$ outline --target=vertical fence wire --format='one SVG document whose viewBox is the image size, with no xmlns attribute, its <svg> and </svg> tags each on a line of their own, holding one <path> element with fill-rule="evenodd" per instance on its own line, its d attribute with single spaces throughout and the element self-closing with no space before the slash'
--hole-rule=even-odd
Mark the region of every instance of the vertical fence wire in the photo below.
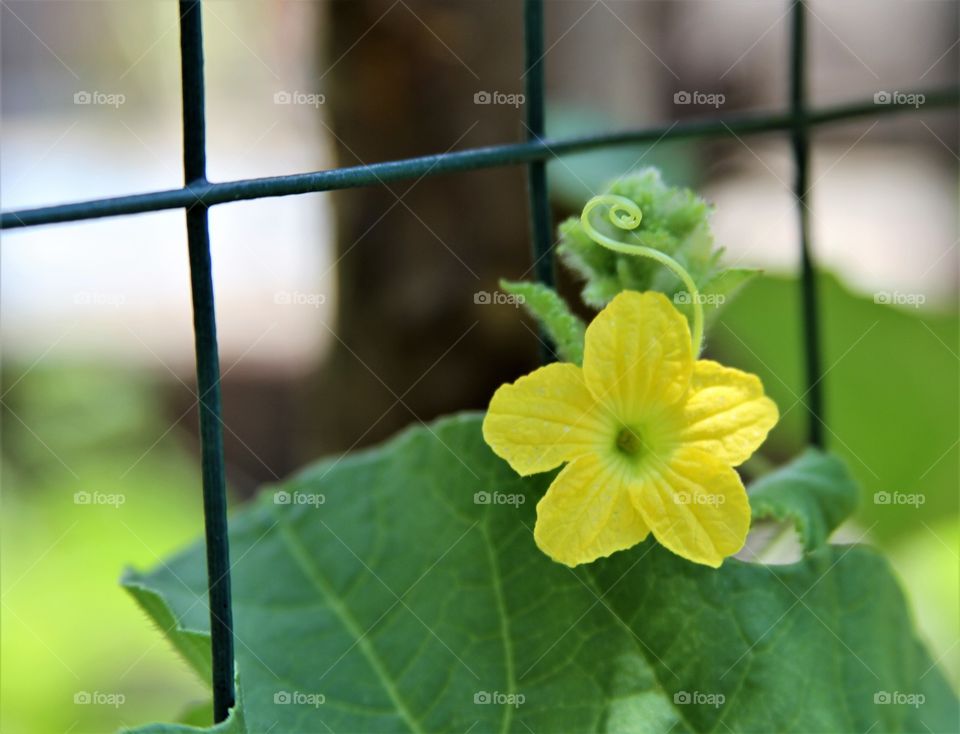
<svg viewBox="0 0 960 734">
<path fill-rule="evenodd" d="M 800 235 L 802 316 L 806 387 L 803 397 L 808 413 L 808 437 L 811 445 L 823 447 L 823 402 L 820 330 L 816 276 L 810 241 L 810 214 L 808 201 L 809 173 L 809 141 L 810 129 L 807 115 L 806 18 L 804 0 L 794 0 L 791 12 L 791 57 L 790 61 L 792 126 L 791 136 L 795 165 L 794 192 L 797 199 Z"/>
<path fill-rule="evenodd" d="M 208 221 L 208 208 L 199 198 L 186 211 L 186 216 L 193 308 L 202 464 L 202 476 L 211 638 L 214 720 L 220 722 L 227 718 L 235 699 L 233 635 L 226 496 L 221 418 L 220 379 Z M 201 0 L 180 0 L 183 148 L 185 186 L 206 184 L 205 115 Z"/>
<path fill-rule="evenodd" d="M 544 21 L 543 0 L 524 0 L 525 95 L 526 129 L 528 141 L 541 141 L 546 137 L 545 120 Z M 528 186 L 530 230 L 535 279 L 549 287 L 555 283 L 555 266 L 552 243 L 551 211 L 549 203 L 545 160 L 535 160 L 528 165 Z M 556 356 L 546 334 L 541 330 L 541 359 L 545 362 L 554 360 Z"/>
</svg>

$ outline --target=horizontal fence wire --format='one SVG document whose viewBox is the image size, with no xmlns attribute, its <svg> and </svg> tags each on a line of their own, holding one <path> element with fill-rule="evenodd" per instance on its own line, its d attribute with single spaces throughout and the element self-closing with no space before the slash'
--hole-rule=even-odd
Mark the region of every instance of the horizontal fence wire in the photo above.
<svg viewBox="0 0 960 734">
<path fill-rule="evenodd" d="M 794 125 L 793 115 L 786 113 L 751 114 L 677 123 L 673 125 L 551 140 L 531 140 L 527 142 L 475 148 L 461 151 L 316 172 L 213 183 L 194 184 L 180 188 L 58 205 L 2 212 L 0 229 L 11 229 L 189 207 L 198 201 L 210 206 L 232 202 L 378 185 L 391 182 L 479 169 L 523 164 L 600 149 L 668 140 L 695 139 L 791 131 Z M 808 128 L 869 116 L 888 115 L 904 111 L 916 111 L 914 105 L 906 102 L 877 105 L 872 99 L 807 113 L 805 120 Z M 960 103 L 960 89 L 916 90 L 925 96 L 924 108 L 952 107 Z"/>
</svg>

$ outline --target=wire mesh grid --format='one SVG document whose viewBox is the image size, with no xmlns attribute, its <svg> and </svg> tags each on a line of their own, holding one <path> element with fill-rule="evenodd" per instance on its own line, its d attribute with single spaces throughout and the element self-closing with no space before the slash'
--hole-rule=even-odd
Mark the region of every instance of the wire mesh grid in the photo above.
<svg viewBox="0 0 960 734">
<path fill-rule="evenodd" d="M 530 236 L 536 280 L 552 285 L 555 270 L 546 166 L 549 159 L 588 150 L 655 141 L 778 133 L 790 136 L 794 166 L 793 184 L 800 237 L 800 273 L 806 389 L 803 400 L 808 414 L 808 434 L 811 444 L 822 445 L 824 424 L 817 288 L 810 242 L 809 191 L 810 130 L 841 120 L 918 109 L 906 100 L 877 107 L 871 99 L 812 111 L 807 99 L 806 12 L 804 0 L 793 0 L 790 10 L 790 102 L 788 110 L 774 114 L 732 116 L 629 131 L 550 140 L 545 138 L 544 0 L 523 0 L 527 141 L 386 162 L 300 174 L 210 183 L 206 177 L 205 110 L 201 0 L 179 0 L 184 184 L 181 188 L 6 212 L 0 214 L 0 229 L 15 229 L 180 208 L 185 210 L 191 279 L 197 377 L 200 400 L 200 427 L 215 721 L 224 721 L 235 701 L 233 639 L 219 366 L 208 221 L 209 206 L 230 202 L 379 185 L 389 182 L 499 166 L 527 165 L 528 177 Z M 926 107 L 951 107 L 960 103 L 960 89 L 923 90 Z"/>
</svg>

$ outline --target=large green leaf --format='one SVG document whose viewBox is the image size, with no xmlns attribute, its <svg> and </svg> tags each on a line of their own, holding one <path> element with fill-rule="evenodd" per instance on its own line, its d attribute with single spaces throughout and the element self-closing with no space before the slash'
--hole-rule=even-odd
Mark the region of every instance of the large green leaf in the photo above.
<svg viewBox="0 0 960 734">
<path fill-rule="evenodd" d="M 946 732 L 956 727 L 956 699 L 912 633 L 904 600 L 885 562 L 868 548 L 820 546 L 795 565 L 768 567 L 729 560 L 718 571 L 688 563 L 650 542 L 574 571 L 549 561 L 533 543 L 534 506 L 552 476 L 520 479 L 482 443 L 479 416 L 462 416 L 408 431 L 379 449 L 317 464 L 239 513 L 232 521 L 237 658 L 247 732 L 741 732 Z M 148 574 L 127 578 L 137 599 L 148 590 L 164 599 L 177 623 L 174 634 L 207 629 L 202 548 L 195 546 Z M 902 703 L 904 695 L 924 697 L 919 708 Z M 150 732 L 187 730 L 167 726 Z"/>
</svg>

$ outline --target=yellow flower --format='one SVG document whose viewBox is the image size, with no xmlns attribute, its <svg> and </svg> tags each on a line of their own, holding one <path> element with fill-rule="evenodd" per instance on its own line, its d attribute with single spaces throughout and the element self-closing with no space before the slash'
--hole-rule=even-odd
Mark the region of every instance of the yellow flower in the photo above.
<svg viewBox="0 0 960 734">
<path fill-rule="evenodd" d="M 571 567 L 641 543 L 651 531 L 662 545 L 685 559 L 715 567 L 742 548 L 750 525 L 750 510 L 746 492 L 734 467 L 747 459 L 760 446 L 778 418 L 777 406 L 764 393 L 759 377 L 707 360 L 694 360 L 687 321 L 661 293 L 622 291 L 587 327 L 583 368 L 567 363 L 553 363 L 496 390 L 483 424 L 484 440 L 522 476 L 547 471 L 567 462 L 537 506 L 535 541 L 548 556 Z"/>
</svg>

